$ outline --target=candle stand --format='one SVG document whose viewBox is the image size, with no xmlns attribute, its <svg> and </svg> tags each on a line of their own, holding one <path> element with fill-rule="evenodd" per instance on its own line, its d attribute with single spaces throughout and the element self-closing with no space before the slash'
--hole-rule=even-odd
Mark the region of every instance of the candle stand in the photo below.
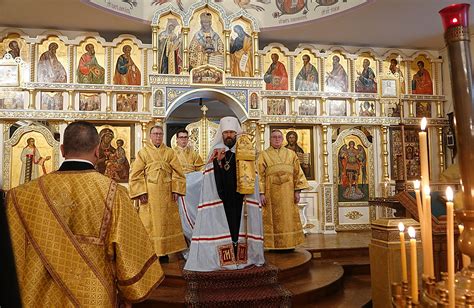
<svg viewBox="0 0 474 308">
<path fill-rule="evenodd" d="M 455 213 L 463 224 L 465 228 L 459 239 L 459 247 L 462 253 L 472 259 L 474 255 L 474 129 L 474 105 L 473 92 L 474 88 L 472 72 L 468 18 L 469 4 L 453 4 L 443 9 L 439 12 L 442 18 L 449 57 L 456 128 L 456 138 L 459 155 L 459 161 L 463 190 L 463 209 Z M 454 294 L 451 294 L 448 273 L 443 273 L 440 281 L 436 282 L 434 278 L 422 275 L 419 297 L 419 303 L 414 302 L 412 290 L 406 282 L 392 283 L 392 307 L 474 307 L 474 266 L 470 265 L 465 267 L 454 275 Z"/>
</svg>

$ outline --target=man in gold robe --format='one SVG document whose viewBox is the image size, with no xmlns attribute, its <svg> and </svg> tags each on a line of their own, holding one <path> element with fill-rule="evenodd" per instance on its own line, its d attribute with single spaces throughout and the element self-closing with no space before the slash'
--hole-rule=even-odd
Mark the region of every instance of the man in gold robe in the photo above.
<svg viewBox="0 0 474 308">
<path fill-rule="evenodd" d="M 23 307 L 117 307 L 122 303 L 129 303 L 143 300 L 163 280 L 164 276 L 150 240 L 138 216 L 134 210 L 125 188 L 95 170 L 94 165 L 98 158 L 99 144 L 99 136 L 95 127 L 90 123 L 79 121 L 71 124 L 66 128 L 61 151 L 65 159 L 58 171 L 46 175 L 11 190 L 8 196 L 7 212 Z"/>
<path fill-rule="evenodd" d="M 186 191 L 186 181 L 178 157 L 174 151 L 163 143 L 163 129 L 159 126 L 155 126 L 150 131 L 151 144 L 146 144 L 145 147 L 138 152 L 136 159 L 132 164 L 131 168 L 129 186 L 132 199 L 138 199 L 140 203 L 139 212 L 140 217 L 154 245 L 155 250 L 157 254 L 163 262 L 167 262 L 167 255 L 184 250 L 187 246 L 184 237 L 177 205 L 177 200 L 179 195 L 185 195 Z"/>
<path fill-rule="evenodd" d="M 296 153 L 282 146 L 283 140 L 283 133 L 279 130 L 273 130 L 271 134 L 270 147 L 261 153 L 258 159 L 259 183 L 261 204 L 263 205 L 264 245 L 265 249 L 293 249 L 298 245 L 304 241 L 303 232 L 297 205 L 300 199 L 300 191 L 309 187 L 305 176 L 302 170 Z"/>
<path fill-rule="evenodd" d="M 200 171 L 204 168 L 204 163 L 202 159 L 198 153 L 188 146 L 189 136 L 189 132 L 185 129 L 181 129 L 176 133 L 177 141 L 177 146 L 173 148 L 177 155 L 182 167 L 184 173 L 186 174 L 191 172 Z"/>
<path fill-rule="evenodd" d="M 202 175 L 201 171 L 203 171 L 204 163 L 200 155 L 188 145 L 189 137 L 189 132 L 183 128 L 178 130 L 176 134 L 177 146 L 173 148 L 180 162 L 186 177 L 186 196 L 181 196 L 178 200 L 179 211 L 183 230 L 187 243 L 190 244 L 197 212 L 197 204 L 195 204 L 195 200 L 200 200 L 196 197 L 200 195 L 201 189 Z M 186 258 L 187 251 L 183 252 Z"/>
</svg>

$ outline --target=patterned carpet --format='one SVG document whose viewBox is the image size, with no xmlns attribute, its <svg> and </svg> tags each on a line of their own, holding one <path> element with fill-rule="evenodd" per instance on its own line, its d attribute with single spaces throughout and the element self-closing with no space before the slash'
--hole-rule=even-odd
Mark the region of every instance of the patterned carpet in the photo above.
<svg viewBox="0 0 474 308">
<path fill-rule="evenodd" d="M 278 268 L 271 265 L 265 265 L 261 267 L 251 267 L 242 270 L 207 272 L 201 272 L 183 271 L 183 276 L 187 283 L 185 302 L 187 307 L 237 307 L 241 308 L 246 307 L 291 307 L 291 293 L 278 283 Z"/>
</svg>

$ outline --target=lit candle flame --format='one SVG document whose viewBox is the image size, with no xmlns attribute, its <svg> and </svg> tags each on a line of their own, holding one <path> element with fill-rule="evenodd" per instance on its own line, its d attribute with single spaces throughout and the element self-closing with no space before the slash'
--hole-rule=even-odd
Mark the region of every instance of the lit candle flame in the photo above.
<svg viewBox="0 0 474 308">
<path fill-rule="evenodd" d="M 452 189 L 449 185 L 446 190 L 446 197 L 449 202 L 452 202 L 453 200 L 453 196 L 454 194 Z"/>
<path fill-rule="evenodd" d="M 423 194 L 426 196 L 430 195 L 430 188 L 429 186 L 425 186 L 423 190 Z"/>
<path fill-rule="evenodd" d="M 404 224 L 401 222 L 398 224 L 398 227 L 400 232 L 404 232 L 405 228 Z"/>
<path fill-rule="evenodd" d="M 423 117 L 421 121 L 421 130 L 424 131 L 425 131 L 427 125 L 427 121 L 426 117 Z"/>
<path fill-rule="evenodd" d="M 458 226 L 460 234 L 462 234 L 464 230 L 464 225 L 462 224 L 458 224 Z"/>
<path fill-rule="evenodd" d="M 415 180 L 413 183 L 414 187 L 415 190 L 419 190 L 420 188 L 420 182 L 419 180 Z"/>
<path fill-rule="evenodd" d="M 409 228 L 408 226 L 408 233 L 411 238 L 414 239 L 416 238 L 416 232 L 414 228 L 410 226 Z"/>
</svg>

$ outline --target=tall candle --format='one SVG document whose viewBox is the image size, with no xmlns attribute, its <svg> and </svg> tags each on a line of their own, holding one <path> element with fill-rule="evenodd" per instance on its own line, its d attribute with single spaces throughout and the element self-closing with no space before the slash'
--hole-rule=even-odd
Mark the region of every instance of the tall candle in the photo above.
<svg viewBox="0 0 474 308">
<path fill-rule="evenodd" d="M 449 304 L 450 308 L 455 308 L 455 278 L 454 243 L 454 227 L 453 204 L 453 192 L 451 187 L 447 187 L 446 192 L 446 197 L 448 202 L 446 204 L 447 228 L 447 258 L 448 278 Z"/>
<path fill-rule="evenodd" d="M 471 261 L 470 257 L 468 255 L 462 254 L 462 267 L 464 268 L 470 265 Z M 460 238 L 464 230 L 464 225 L 462 224 L 458 224 L 459 232 L 460 234 L 459 236 Z"/>
<path fill-rule="evenodd" d="M 417 304 L 418 302 L 418 283 L 417 262 L 416 239 L 416 233 L 414 228 L 413 227 L 409 227 L 408 229 L 408 233 L 411 239 L 410 240 L 410 260 L 411 282 L 411 292 L 413 303 Z"/>
<path fill-rule="evenodd" d="M 405 236 L 404 233 L 405 227 L 404 225 L 401 221 L 398 225 L 398 226 L 400 233 L 400 244 L 401 250 L 400 254 L 401 258 L 402 276 L 402 281 L 408 281 L 407 274 L 406 252 Z"/>
<path fill-rule="evenodd" d="M 427 243 L 425 227 L 426 227 L 424 211 L 423 210 L 420 189 L 420 181 L 416 180 L 413 182 L 414 186 L 414 187 L 417 205 L 418 214 L 420 226 L 421 235 L 422 249 L 423 251 L 427 251 Z M 429 276 L 428 273 L 428 254 L 424 253 L 423 254 L 423 273 L 425 276 Z"/>
<path fill-rule="evenodd" d="M 427 134 L 425 130 L 427 124 L 427 120 L 424 116 L 421 122 L 421 130 L 419 133 L 420 158 L 421 178 L 421 187 L 429 186 L 429 176 L 428 157 Z"/>
<path fill-rule="evenodd" d="M 426 246 L 426 251 L 424 251 L 428 256 L 427 260 L 428 262 L 427 268 L 429 277 L 434 277 L 434 269 L 433 254 L 432 231 L 431 207 L 431 201 L 430 190 L 429 186 L 425 186 L 423 193 L 424 204 L 425 222 L 425 230 L 427 243 Z"/>
</svg>

